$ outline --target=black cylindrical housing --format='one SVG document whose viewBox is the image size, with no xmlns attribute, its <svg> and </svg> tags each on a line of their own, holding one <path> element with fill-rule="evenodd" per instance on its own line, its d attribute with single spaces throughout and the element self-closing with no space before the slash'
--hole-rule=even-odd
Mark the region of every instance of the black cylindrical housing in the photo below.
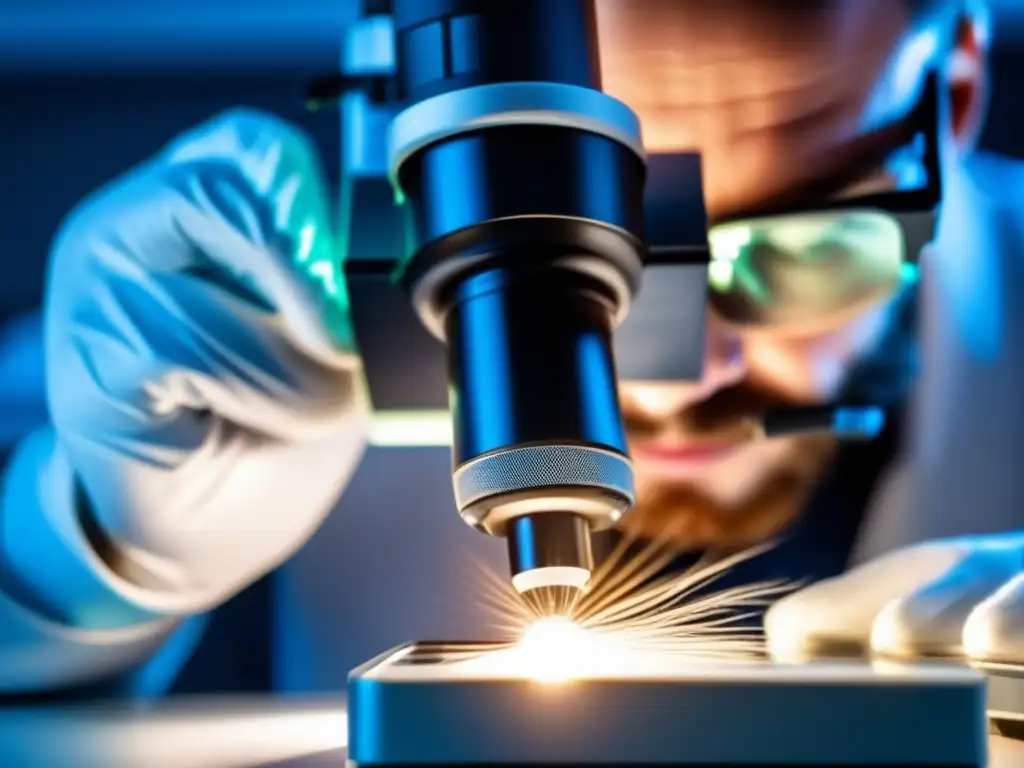
<svg viewBox="0 0 1024 768">
<path fill-rule="evenodd" d="M 541 266 L 536 268 L 494 269 L 469 277 L 458 285 L 447 318 L 450 394 L 454 425 L 453 461 L 456 465 L 501 448 L 535 443 L 590 444 L 626 453 L 625 439 L 620 416 L 611 340 L 614 303 L 605 286 L 590 277 L 555 267 Z"/>
<path fill-rule="evenodd" d="M 597 56 L 596 25 L 593 0 L 394 0 L 392 17 L 396 35 L 399 89 L 402 99 L 419 101 L 439 94 L 474 86 L 508 82 L 550 82 L 600 89 L 599 65 Z"/>
<path fill-rule="evenodd" d="M 417 273 L 433 267 L 437 260 L 450 258 L 453 245 L 434 242 L 459 231 L 463 242 L 472 238 L 465 230 L 481 224 L 528 216 L 558 217 L 567 230 L 571 221 L 598 222 L 608 230 L 621 232 L 633 241 L 622 246 L 633 258 L 642 241 L 644 229 L 643 193 L 647 168 L 632 150 L 606 137 L 557 125 L 507 126 L 458 136 L 425 148 L 402 164 L 398 179 L 403 190 L 415 241 L 427 246 L 426 252 L 415 255 L 406 280 L 416 279 Z M 567 244 L 583 249 L 591 247 L 573 237 Z M 546 232 L 536 240 L 551 243 L 554 236 Z M 518 222 L 519 231 L 529 230 L 529 222 Z"/>
</svg>

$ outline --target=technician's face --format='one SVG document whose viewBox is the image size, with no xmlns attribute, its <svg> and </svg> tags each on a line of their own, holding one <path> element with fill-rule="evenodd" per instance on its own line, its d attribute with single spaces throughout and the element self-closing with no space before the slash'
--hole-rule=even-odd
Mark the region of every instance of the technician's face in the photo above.
<svg viewBox="0 0 1024 768">
<path fill-rule="evenodd" d="M 649 151 L 701 151 L 705 198 L 710 219 L 730 218 L 732 212 L 755 208 L 834 167 L 836 175 L 846 175 L 870 100 L 908 26 L 902 3 L 889 0 L 791 4 L 805 9 L 820 4 L 825 10 L 780 16 L 757 12 L 757 3 L 622 0 L 598 1 L 604 89 L 629 104 L 640 115 Z M 638 506 L 626 523 L 647 537 L 668 533 L 684 546 L 751 543 L 771 536 L 791 520 L 834 451 L 830 438 L 795 438 L 753 442 L 739 415 L 775 404 L 810 404 L 832 399 L 851 363 L 872 349 L 885 329 L 888 298 L 780 330 L 735 325 L 712 310 L 709 317 L 705 373 L 701 383 L 624 384 L 622 399 L 638 483 Z M 838 190 L 839 194 L 891 189 L 895 182 L 883 172 L 860 182 L 869 189 Z"/>
</svg>

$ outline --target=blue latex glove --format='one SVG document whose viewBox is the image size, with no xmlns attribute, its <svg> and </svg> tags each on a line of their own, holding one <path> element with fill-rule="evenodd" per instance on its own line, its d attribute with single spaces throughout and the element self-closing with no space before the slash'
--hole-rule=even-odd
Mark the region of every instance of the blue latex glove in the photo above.
<svg viewBox="0 0 1024 768">
<path fill-rule="evenodd" d="M 866 654 L 903 659 L 925 656 L 968 657 L 978 662 L 1024 663 L 1024 533 L 970 537 L 931 542 L 902 549 L 865 564 L 840 577 L 815 584 L 780 601 L 767 613 L 766 628 L 770 649 L 777 661 L 802 662 L 829 648 L 859 645 Z"/>
<path fill-rule="evenodd" d="M 337 275 L 335 244 L 327 225 L 327 202 L 314 153 L 300 132 L 269 116 L 237 110 L 205 124 L 174 143 L 153 160 L 97 193 L 73 212 L 55 239 L 44 315 L 48 398 L 53 426 L 26 439 L 9 467 L 3 502 L 4 592 L 59 626 L 102 633 L 75 635 L 69 645 L 99 645 L 104 660 L 78 663 L 79 674 L 93 675 L 99 666 L 130 662 L 132 654 L 109 644 L 133 643 L 130 627 L 150 627 L 147 644 L 184 617 L 210 610 L 286 560 L 314 533 L 332 507 L 362 455 L 368 421 L 367 400 Z M 18 666 L 0 641 L 0 687 L 18 687 Z M 87 538 L 83 517 L 95 521 L 98 534 Z M 65 679 L 75 674 L 40 672 L 40 679 Z"/>
</svg>

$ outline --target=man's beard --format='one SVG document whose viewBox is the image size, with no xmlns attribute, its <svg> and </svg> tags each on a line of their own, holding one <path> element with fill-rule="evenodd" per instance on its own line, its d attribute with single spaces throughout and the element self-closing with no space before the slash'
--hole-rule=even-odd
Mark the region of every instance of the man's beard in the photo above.
<svg viewBox="0 0 1024 768">
<path fill-rule="evenodd" d="M 715 548 L 743 548 L 770 540 L 797 518 L 836 453 L 837 441 L 830 435 L 808 435 L 792 438 L 793 453 L 738 505 L 724 507 L 696 488 L 651 483 L 638 488 L 637 506 L 619 525 L 629 535 L 644 539 L 662 540 L 682 551 Z M 747 382 L 724 390 L 674 416 L 669 423 L 649 420 L 629 409 L 627 399 L 624 418 L 630 437 L 652 436 L 669 426 L 689 440 L 702 442 L 755 440 L 757 431 L 751 418 L 771 409 L 795 405 Z"/>
</svg>

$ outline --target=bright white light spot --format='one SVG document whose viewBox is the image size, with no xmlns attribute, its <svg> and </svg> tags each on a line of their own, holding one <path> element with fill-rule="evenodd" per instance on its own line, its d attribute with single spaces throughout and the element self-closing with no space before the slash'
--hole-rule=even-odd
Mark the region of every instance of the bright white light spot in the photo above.
<svg viewBox="0 0 1024 768">
<path fill-rule="evenodd" d="M 572 681 L 617 678 L 659 678 L 667 672 L 704 664 L 699 655 L 672 653 L 646 643 L 633 631 L 609 631 L 582 626 L 568 618 L 554 617 L 535 621 L 523 634 L 515 646 L 466 661 L 461 666 L 466 674 L 528 679 L 547 684 L 564 684 Z"/>
<path fill-rule="evenodd" d="M 557 617 L 540 620 L 531 625 L 524 633 L 515 649 L 524 670 L 530 677 L 543 682 L 564 682 L 586 676 L 607 667 L 609 650 L 596 633 L 589 632 L 570 619 Z"/>
<path fill-rule="evenodd" d="M 584 627 L 567 618 L 554 617 L 538 620 L 528 627 L 514 647 L 488 654 L 465 664 L 466 672 L 530 679 L 547 684 L 565 683 L 576 680 L 629 675 L 650 675 L 663 666 L 661 662 L 650 663 L 660 655 L 656 653 L 650 654 L 637 650 L 611 633 Z"/>
<path fill-rule="evenodd" d="M 587 640 L 587 632 L 569 618 L 553 617 L 546 619 L 538 620 L 525 631 L 519 643 L 519 648 L 524 651 L 537 653 L 541 655 L 549 651 L 559 653 L 568 650 L 573 650 Z"/>
</svg>

